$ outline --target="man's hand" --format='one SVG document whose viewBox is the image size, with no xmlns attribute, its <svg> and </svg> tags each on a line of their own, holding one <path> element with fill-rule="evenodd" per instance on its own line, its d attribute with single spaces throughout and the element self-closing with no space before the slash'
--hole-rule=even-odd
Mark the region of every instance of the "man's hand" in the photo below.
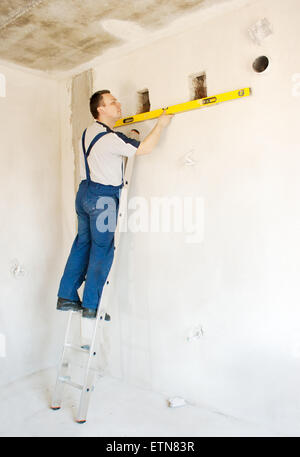
<svg viewBox="0 0 300 457">
<path fill-rule="evenodd" d="M 160 137 L 163 130 L 170 122 L 174 115 L 172 114 L 166 114 L 164 111 L 159 118 L 155 126 L 145 139 L 143 140 L 137 150 L 136 154 L 138 155 L 147 154 L 151 152 L 158 142 Z"/>
<path fill-rule="evenodd" d="M 159 125 L 164 128 L 165 127 L 168 125 L 174 116 L 174 114 L 167 114 L 164 109 L 164 111 L 158 119 L 158 125 Z"/>
</svg>

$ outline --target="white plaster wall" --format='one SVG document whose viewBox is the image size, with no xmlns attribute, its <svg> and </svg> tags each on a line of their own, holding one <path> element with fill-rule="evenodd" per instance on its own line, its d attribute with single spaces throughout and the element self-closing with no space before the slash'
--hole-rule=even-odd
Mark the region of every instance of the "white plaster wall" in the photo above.
<svg viewBox="0 0 300 457">
<path fill-rule="evenodd" d="M 94 68 L 94 90 L 109 88 L 123 104 L 124 116 L 135 111 L 135 92 L 146 87 L 150 90 L 151 109 L 186 101 L 190 98 L 188 78 L 190 74 L 206 71 L 209 96 L 247 86 L 252 86 L 253 96 L 195 112 L 177 115 L 152 155 L 137 158 L 130 190 L 130 196 L 143 196 L 149 201 L 152 196 L 191 196 L 204 198 L 204 238 L 201 244 L 186 244 L 184 234 L 142 233 L 123 235 L 115 281 L 112 287 L 110 308 L 113 319 L 109 332 L 111 373 L 136 385 L 173 395 L 180 395 L 192 403 L 208 406 L 228 414 L 261 422 L 271 422 L 281 428 L 299 422 L 300 342 L 299 280 L 300 256 L 299 165 L 299 137 L 298 130 L 300 98 L 296 96 L 293 75 L 300 72 L 300 56 L 298 52 L 300 9 L 298 0 L 260 0 L 203 22 L 195 16 L 192 26 L 176 36 L 164 38 L 112 61 L 106 61 Z M 248 26 L 267 16 L 275 32 L 259 46 L 252 42 L 247 33 Z M 271 67 L 265 74 L 256 74 L 252 69 L 253 60 L 264 53 L 271 58 Z M 202 326 L 204 334 L 199 340 L 188 343 L 186 337 L 197 324 Z M 193 167 L 183 167 L 183 157 L 191 150 L 198 164 Z M 154 123 L 139 124 L 145 135 Z"/>
<path fill-rule="evenodd" d="M 1 65 L 0 70 L 6 82 L 6 91 L 0 99 L 0 114 L 1 136 L 0 140 L 1 162 L 0 178 L 1 186 L 1 240 L 0 273 L 0 327 L 1 339 L 3 343 L 0 360 L 0 384 L 2 385 L 40 369 L 54 365 L 57 361 L 60 347 L 58 338 L 63 322 L 58 317 L 55 308 L 59 276 L 63 265 L 62 250 L 63 246 L 61 190 L 61 168 L 60 131 L 59 85 L 56 81 L 14 68 Z M 11 267 L 16 258 L 24 271 L 24 276 L 14 277 L 11 272 Z"/>
</svg>

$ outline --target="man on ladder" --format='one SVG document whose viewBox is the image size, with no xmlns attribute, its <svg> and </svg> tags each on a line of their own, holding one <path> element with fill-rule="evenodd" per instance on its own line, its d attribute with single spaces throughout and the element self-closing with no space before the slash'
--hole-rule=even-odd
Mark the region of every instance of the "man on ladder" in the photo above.
<svg viewBox="0 0 300 457">
<path fill-rule="evenodd" d="M 65 311 L 82 311 L 82 317 L 95 318 L 103 287 L 110 270 L 114 255 L 114 233 L 116 227 L 120 193 L 123 186 L 123 157 L 131 157 L 135 154 L 139 155 L 150 153 L 157 143 L 163 130 L 169 123 L 173 116 L 163 113 L 159 118 L 155 126 L 145 139 L 141 142 L 129 138 L 124 134 L 113 130 L 114 125 L 121 117 L 121 105 L 115 97 L 106 89 L 93 94 L 90 99 L 90 111 L 96 121 L 83 132 L 80 148 L 82 149 L 80 164 L 80 171 L 81 181 L 76 197 L 76 211 L 78 219 L 78 232 L 71 249 L 60 284 L 58 294 L 57 309 Z M 82 303 L 77 291 L 85 280 Z M 102 217 L 107 214 L 109 224 L 104 226 Z"/>
</svg>

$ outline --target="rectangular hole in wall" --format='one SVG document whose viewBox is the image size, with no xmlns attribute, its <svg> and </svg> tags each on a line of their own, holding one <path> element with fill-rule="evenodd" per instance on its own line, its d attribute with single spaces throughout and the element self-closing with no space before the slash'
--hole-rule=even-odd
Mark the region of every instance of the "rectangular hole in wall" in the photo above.
<svg viewBox="0 0 300 457">
<path fill-rule="evenodd" d="M 207 97 L 206 72 L 190 75 L 190 84 L 191 100 L 195 100 L 205 98 Z"/>
<path fill-rule="evenodd" d="M 150 111 L 150 106 L 149 91 L 148 89 L 144 89 L 137 92 L 138 98 L 137 113 L 135 114 L 139 114 Z"/>
</svg>

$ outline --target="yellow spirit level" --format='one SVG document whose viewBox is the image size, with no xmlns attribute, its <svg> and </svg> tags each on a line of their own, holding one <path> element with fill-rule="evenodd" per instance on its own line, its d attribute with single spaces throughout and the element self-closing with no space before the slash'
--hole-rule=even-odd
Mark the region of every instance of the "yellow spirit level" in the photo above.
<svg viewBox="0 0 300 457">
<path fill-rule="evenodd" d="M 251 88 L 244 88 L 242 89 L 236 90 L 209 97 L 204 98 L 186 102 L 185 103 L 177 104 L 172 106 L 134 115 L 130 117 L 119 119 L 113 128 L 144 121 L 146 120 L 158 118 L 164 111 L 168 114 L 176 114 L 182 112 L 206 107 L 227 101 L 245 97 L 251 95 Z"/>
</svg>

